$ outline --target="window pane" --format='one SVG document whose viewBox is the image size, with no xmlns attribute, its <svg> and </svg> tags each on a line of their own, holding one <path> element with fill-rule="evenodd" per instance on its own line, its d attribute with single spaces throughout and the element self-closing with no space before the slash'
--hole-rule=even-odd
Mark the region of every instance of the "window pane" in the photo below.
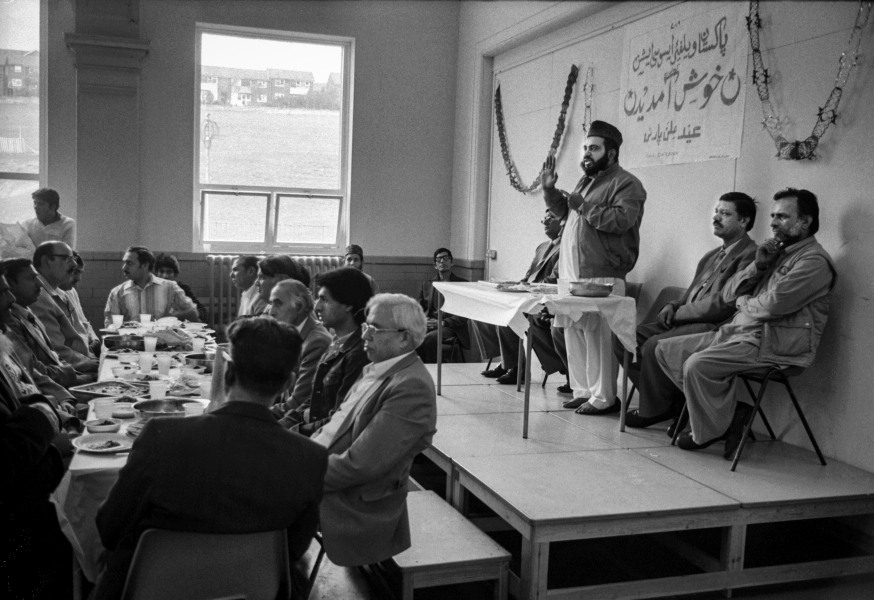
<svg viewBox="0 0 874 600">
<path fill-rule="evenodd" d="M 0 178 L 0 223 L 10 224 L 35 217 L 31 195 L 39 186 L 39 181 L 5 180 Z M 63 201 L 60 207 L 63 213 Z"/>
<path fill-rule="evenodd" d="M 39 174 L 39 0 L 19 0 L 0 4 L 0 165 L 0 172 Z"/>
<path fill-rule="evenodd" d="M 289 243 L 327 245 L 332 245 L 336 243 L 341 199 L 337 198 L 286 196 L 280 196 L 279 205 L 277 239 L 277 243 Z"/>
<path fill-rule="evenodd" d="M 201 46 L 200 121 L 200 180 L 201 184 L 249 185 L 311 189 L 341 189 L 341 117 L 343 48 L 334 45 L 285 41 L 203 33 Z"/>
<path fill-rule="evenodd" d="M 204 226 L 203 237 L 204 241 L 252 242 L 260 243 L 265 242 L 266 219 L 269 195 L 247 195 L 204 193 Z"/>
</svg>

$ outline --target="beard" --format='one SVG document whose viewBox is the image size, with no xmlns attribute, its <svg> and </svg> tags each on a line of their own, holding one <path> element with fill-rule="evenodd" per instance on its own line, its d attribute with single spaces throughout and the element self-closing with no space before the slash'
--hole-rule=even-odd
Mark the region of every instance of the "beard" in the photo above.
<svg viewBox="0 0 874 600">
<path fill-rule="evenodd" d="M 801 241 L 804 230 L 803 223 L 798 222 L 787 228 L 781 228 L 780 230 L 774 231 L 774 237 L 780 241 L 786 246 L 789 246 Z"/>
<path fill-rule="evenodd" d="M 591 166 L 587 168 L 585 164 L 585 161 L 580 164 L 586 176 L 591 177 L 602 171 L 608 167 L 609 163 L 609 158 L 606 152 L 601 158 L 593 162 Z"/>
</svg>

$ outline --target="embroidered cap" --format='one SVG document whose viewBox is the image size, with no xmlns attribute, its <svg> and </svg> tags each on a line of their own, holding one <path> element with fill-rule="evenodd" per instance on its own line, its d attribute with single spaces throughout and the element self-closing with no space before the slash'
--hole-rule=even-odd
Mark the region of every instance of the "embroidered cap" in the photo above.
<svg viewBox="0 0 874 600">
<path fill-rule="evenodd" d="M 617 146 L 621 146 L 623 140 L 621 132 L 614 126 L 604 121 L 597 120 L 592 122 L 590 127 L 586 135 L 601 137 L 605 139 L 609 139 L 616 143 Z"/>
</svg>

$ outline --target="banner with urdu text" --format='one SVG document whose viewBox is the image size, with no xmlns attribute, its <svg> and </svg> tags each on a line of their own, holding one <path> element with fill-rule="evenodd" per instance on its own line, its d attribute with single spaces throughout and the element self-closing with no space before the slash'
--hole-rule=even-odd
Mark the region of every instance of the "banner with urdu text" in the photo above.
<svg viewBox="0 0 874 600">
<path fill-rule="evenodd" d="M 626 29 L 620 96 L 621 108 L 624 115 L 622 161 L 624 166 L 631 168 L 739 157 L 743 124 L 746 85 L 745 80 L 749 42 L 745 24 L 745 3 L 733 2 L 728 4 L 686 3 L 630 25 Z"/>
</svg>

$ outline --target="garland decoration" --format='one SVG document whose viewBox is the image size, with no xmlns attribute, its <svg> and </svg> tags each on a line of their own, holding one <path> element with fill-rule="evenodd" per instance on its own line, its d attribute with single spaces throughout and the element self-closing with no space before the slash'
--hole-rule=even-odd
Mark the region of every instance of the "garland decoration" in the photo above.
<svg viewBox="0 0 874 600">
<path fill-rule="evenodd" d="M 871 13 L 874 2 L 861 0 L 855 23 L 848 42 L 848 48 L 840 54 L 838 71 L 833 88 L 824 105 L 817 111 L 817 121 L 810 136 L 802 141 L 789 141 L 782 135 L 782 120 L 776 113 L 771 103 L 768 86 L 770 75 L 764 63 L 760 48 L 759 31 L 762 27 L 758 0 L 751 0 L 746 22 L 753 54 L 753 72 L 752 77 L 762 104 L 764 118 L 762 123 L 775 143 L 778 151 L 776 156 L 780 159 L 799 160 L 816 158 L 815 149 L 830 125 L 836 122 L 838 115 L 837 110 L 851 70 L 858 64 L 861 35 Z"/>
<path fill-rule="evenodd" d="M 586 133 L 591 123 L 591 117 L 592 99 L 594 86 L 593 79 L 593 67 L 589 66 L 587 69 L 586 75 L 583 86 L 584 106 L 584 110 L 582 128 L 583 132 Z"/>
<path fill-rule="evenodd" d="M 515 165 L 510 156 L 503 115 L 500 86 L 498 85 L 494 95 L 496 122 L 502 155 L 510 182 L 513 188 L 522 193 L 527 193 L 537 190 L 540 186 L 540 171 L 530 186 L 525 187 Z M 549 153 L 553 156 L 557 150 L 564 132 L 566 115 L 569 106 L 573 88 L 577 79 L 579 70 L 576 65 L 572 65 L 568 78 L 557 126 Z"/>
</svg>

